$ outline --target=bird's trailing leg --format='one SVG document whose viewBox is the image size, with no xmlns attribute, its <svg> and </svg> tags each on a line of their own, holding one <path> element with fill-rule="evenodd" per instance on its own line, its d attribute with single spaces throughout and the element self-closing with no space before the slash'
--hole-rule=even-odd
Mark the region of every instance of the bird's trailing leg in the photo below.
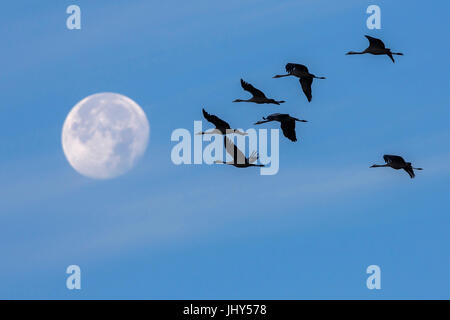
<svg viewBox="0 0 450 320">
<path fill-rule="evenodd" d="M 398 53 L 390 52 L 391 51 L 387 52 L 387 54 L 394 64 L 395 62 L 395 61 L 393 57 L 393 55 L 403 55 L 403 53 Z"/>
</svg>

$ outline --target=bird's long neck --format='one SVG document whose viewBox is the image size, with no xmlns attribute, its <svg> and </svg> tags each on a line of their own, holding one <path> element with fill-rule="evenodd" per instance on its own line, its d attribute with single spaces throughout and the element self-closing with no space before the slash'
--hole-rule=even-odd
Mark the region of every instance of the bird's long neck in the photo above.
<svg viewBox="0 0 450 320">
<path fill-rule="evenodd" d="M 367 52 L 363 51 L 359 52 L 353 51 L 351 51 L 346 54 L 348 55 L 363 54 Z"/>
<path fill-rule="evenodd" d="M 254 124 L 256 125 L 261 124 L 273 121 L 275 120 L 269 120 L 265 119 L 260 121 L 259 121 Z"/>
<path fill-rule="evenodd" d="M 311 75 L 314 77 L 312 78 L 321 79 L 327 79 L 324 77 L 319 77 L 315 75 Z"/>
<path fill-rule="evenodd" d="M 396 55 L 403 55 L 403 53 L 397 52 L 391 52 L 391 54 Z"/>
<path fill-rule="evenodd" d="M 252 102 L 252 100 L 253 98 L 245 100 L 241 99 L 237 99 L 232 102 Z"/>
<path fill-rule="evenodd" d="M 203 132 L 203 131 L 198 133 L 197 135 L 202 135 L 215 134 L 220 133 L 220 130 L 216 129 L 213 130 L 208 132 Z"/>
<path fill-rule="evenodd" d="M 375 164 L 371 166 L 372 168 L 383 167 L 388 167 L 389 165 L 388 164 L 380 165 Z"/>
<path fill-rule="evenodd" d="M 278 78 L 292 76 L 291 74 L 287 74 L 283 75 L 276 75 L 272 78 Z"/>
<path fill-rule="evenodd" d="M 249 135 L 247 133 L 239 131 L 240 130 L 235 129 L 233 132 L 233 133 L 238 134 L 244 136 Z"/>
</svg>

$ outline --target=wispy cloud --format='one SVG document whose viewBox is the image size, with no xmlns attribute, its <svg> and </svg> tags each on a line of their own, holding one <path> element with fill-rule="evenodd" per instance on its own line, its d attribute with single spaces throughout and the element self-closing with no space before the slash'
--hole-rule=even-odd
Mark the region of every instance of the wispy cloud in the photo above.
<svg viewBox="0 0 450 320">
<path fill-rule="evenodd" d="M 273 189 L 273 180 L 256 177 L 251 178 L 246 185 L 241 184 L 245 181 L 236 173 L 237 180 L 229 179 L 229 172 L 222 171 L 212 177 L 207 173 L 199 175 L 195 185 L 188 181 L 174 185 L 170 183 L 162 185 L 156 190 L 152 190 L 147 194 L 139 194 L 130 202 L 120 202 L 112 200 L 101 205 L 102 216 L 89 225 L 81 224 L 47 238 L 36 239 L 32 242 L 13 243 L 8 246 L 9 252 L 27 252 L 26 261 L 41 261 L 45 265 L 70 257 L 86 259 L 113 256 L 124 250 L 137 247 L 158 248 L 183 242 L 193 238 L 204 237 L 226 225 L 231 225 L 252 217 L 263 219 L 273 216 L 274 211 L 278 215 L 293 212 L 288 210 L 280 212 L 280 203 L 287 203 L 292 207 L 301 206 L 303 213 L 326 200 L 331 203 L 336 199 L 342 202 L 352 198 L 355 192 L 371 192 L 381 187 L 385 189 L 394 188 L 400 183 L 404 184 L 410 181 L 404 174 L 386 169 L 379 170 L 366 168 L 354 164 L 344 168 L 325 169 L 320 167 L 301 168 L 289 171 L 289 178 L 281 189 Z M 450 172 L 450 154 L 427 159 L 424 164 L 427 168 L 417 179 L 432 179 L 438 176 L 447 176 Z M 83 216 L 93 214 L 89 212 L 80 212 L 80 221 L 84 221 Z M 169 173 L 167 179 L 173 181 L 177 178 L 173 173 Z M 38 252 L 32 249 L 38 247 L 46 249 Z M 212 185 L 213 180 L 222 181 L 217 185 Z"/>
</svg>

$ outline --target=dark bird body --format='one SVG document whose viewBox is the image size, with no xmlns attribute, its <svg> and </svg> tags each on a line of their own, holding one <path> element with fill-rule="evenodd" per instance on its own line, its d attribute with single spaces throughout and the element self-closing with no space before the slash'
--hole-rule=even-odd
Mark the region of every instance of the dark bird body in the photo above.
<svg viewBox="0 0 450 320">
<path fill-rule="evenodd" d="M 309 73 L 308 69 L 305 65 L 292 63 L 288 63 L 285 67 L 287 74 L 283 75 L 276 75 L 272 78 L 279 78 L 283 77 L 294 76 L 298 78 L 301 85 L 303 91 L 309 102 L 312 100 L 312 90 L 311 88 L 314 78 L 321 79 L 327 79 L 324 77 L 318 77 L 313 74 Z"/>
<path fill-rule="evenodd" d="M 365 54 L 367 53 L 375 55 L 387 55 L 391 59 L 394 64 L 395 62 L 393 55 L 403 55 L 403 53 L 396 53 L 391 51 L 391 49 L 385 47 L 385 45 L 382 40 L 366 35 L 365 36 L 369 41 L 369 47 L 367 47 L 364 51 L 360 52 L 351 51 L 346 54 L 348 55 L 361 54 Z"/>
<path fill-rule="evenodd" d="M 371 166 L 371 168 L 382 167 L 390 167 L 397 170 L 402 169 L 406 171 L 412 179 L 413 177 L 414 179 L 415 175 L 414 170 L 424 170 L 421 168 L 414 168 L 410 162 L 406 162 L 401 156 L 391 155 L 384 155 L 383 158 L 386 163 L 387 164 L 381 165 L 379 165 L 375 164 Z"/>
<path fill-rule="evenodd" d="M 281 105 L 279 104 L 286 102 L 284 101 L 275 101 L 277 100 L 267 98 L 263 92 L 261 90 L 257 89 L 252 85 L 246 82 L 242 79 L 240 80 L 241 86 L 245 91 L 246 91 L 252 94 L 252 98 L 246 100 L 238 99 L 237 99 L 232 102 L 251 102 L 259 104 L 272 104 Z"/>
<path fill-rule="evenodd" d="M 292 117 L 288 114 L 285 114 L 275 113 L 263 118 L 263 120 L 261 121 L 256 122 L 255 125 L 257 125 L 273 121 L 277 121 L 281 123 L 281 128 L 283 133 L 285 137 L 294 142 L 297 141 L 296 135 L 295 126 L 296 121 L 303 122 L 308 122 L 305 120 L 301 120 L 297 118 Z"/>
</svg>

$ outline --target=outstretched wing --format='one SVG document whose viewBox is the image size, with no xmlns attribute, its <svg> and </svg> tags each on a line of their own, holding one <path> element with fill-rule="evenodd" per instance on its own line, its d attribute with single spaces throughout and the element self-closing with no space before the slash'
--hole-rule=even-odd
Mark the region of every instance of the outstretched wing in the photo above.
<svg viewBox="0 0 450 320">
<path fill-rule="evenodd" d="M 212 115 L 207 112 L 203 109 L 202 108 L 203 115 L 205 119 L 209 122 L 213 124 L 218 128 L 231 129 L 229 124 L 225 121 L 214 115 Z"/>
<path fill-rule="evenodd" d="M 404 164 L 406 163 L 404 159 L 400 156 L 392 155 L 384 155 L 383 158 L 386 163 L 389 164 L 391 163 Z"/>
<path fill-rule="evenodd" d="M 246 82 L 242 79 L 240 80 L 242 88 L 246 91 L 250 92 L 254 97 L 259 97 L 266 98 L 265 94 L 261 91 L 257 89 L 250 84 Z"/>
<path fill-rule="evenodd" d="M 415 176 L 414 170 L 413 170 L 412 166 L 408 166 L 403 169 L 408 173 L 411 178 L 414 178 Z"/>
<path fill-rule="evenodd" d="M 310 102 L 312 98 L 312 91 L 311 86 L 313 82 L 313 78 L 311 77 L 303 77 L 299 79 L 302 89 L 308 100 Z"/>
<path fill-rule="evenodd" d="M 233 158 L 233 162 L 236 164 L 245 164 L 247 160 L 245 156 L 239 148 L 234 144 L 232 140 L 225 136 L 224 138 L 225 148 L 227 153 Z"/>
<path fill-rule="evenodd" d="M 287 120 L 281 121 L 281 128 L 285 137 L 294 142 L 297 141 L 295 127 L 295 120 L 293 119 L 289 119 Z"/>
<path fill-rule="evenodd" d="M 385 44 L 379 39 L 371 37 L 372 36 L 365 35 L 365 36 L 369 41 L 370 45 L 369 46 L 370 48 L 374 48 L 385 49 Z"/>
<path fill-rule="evenodd" d="M 287 63 L 285 67 L 286 71 L 287 72 L 291 74 L 294 73 L 298 72 L 299 73 L 309 73 L 308 69 L 305 65 L 292 63 Z"/>
</svg>

